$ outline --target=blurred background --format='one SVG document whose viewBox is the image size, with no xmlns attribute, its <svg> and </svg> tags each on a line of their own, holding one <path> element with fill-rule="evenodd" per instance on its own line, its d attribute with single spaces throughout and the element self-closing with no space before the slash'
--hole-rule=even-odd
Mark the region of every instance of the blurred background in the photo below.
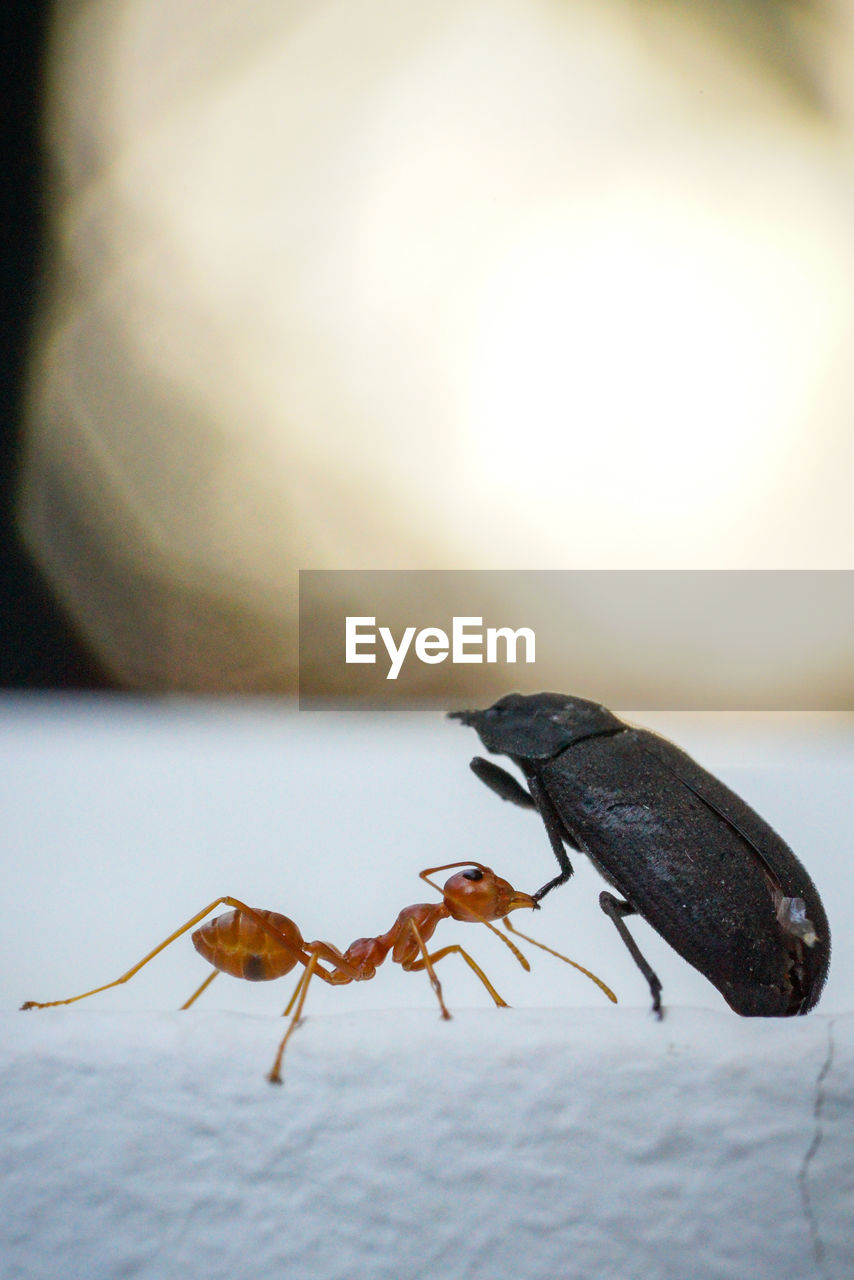
<svg viewBox="0 0 854 1280">
<path fill-rule="evenodd" d="M 854 5 L 844 0 L 435 0 L 429 5 L 378 0 L 78 0 L 53 6 L 31 2 L 3 6 L 3 181 L 3 685 L 294 693 L 298 674 L 298 569 L 850 569 L 854 519 L 850 497 L 854 327 Z M 593 629 L 584 668 L 592 696 L 621 642 Z M 851 661 L 842 655 L 826 705 L 850 705 Z M 705 669 L 689 643 L 682 648 L 688 690 L 702 694 Z"/>
</svg>

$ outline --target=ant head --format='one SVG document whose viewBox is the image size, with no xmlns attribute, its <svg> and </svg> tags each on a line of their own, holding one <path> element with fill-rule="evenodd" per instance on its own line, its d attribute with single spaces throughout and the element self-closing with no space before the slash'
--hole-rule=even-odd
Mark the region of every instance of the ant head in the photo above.
<svg viewBox="0 0 854 1280">
<path fill-rule="evenodd" d="M 509 912 L 522 907 L 536 909 L 538 904 L 530 895 L 516 890 L 505 880 L 495 874 L 491 869 L 480 864 L 473 864 L 469 869 L 459 872 L 448 879 L 443 888 L 444 903 L 452 918 L 467 922 L 490 921 L 505 917 Z"/>
</svg>

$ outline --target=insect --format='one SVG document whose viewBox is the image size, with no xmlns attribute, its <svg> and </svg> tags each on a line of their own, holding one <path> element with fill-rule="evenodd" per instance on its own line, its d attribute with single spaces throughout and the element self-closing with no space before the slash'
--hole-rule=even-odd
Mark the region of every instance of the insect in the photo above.
<svg viewBox="0 0 854 1280">
<path fill-rule="evenodd" d="M 558 957 L 589 977 L 615 1003 L 617 998 L 601 980 L 582 966 L 513 928 L 506 916 L 519 908 L 538 909 L 538 903 L 528 894 L 520 892 L 486 866 L 476 862 L 455 862 L 425 869 L 419 876 L 442 895 L 442 902 L 410 905 L 400 912 L 391 928 L 380 936 L 356 939 L 343 953 L 324 941 L 306 942 L 294 922 L 282 914 L 251 907 L 228 895 L 215 900 L 176 930 L 118 979 L 64 1000 L 45 1002 L 28 1001 L 20 1007 L 25 1010 L 69 1004 L 127 982 L 146 964 L 220 905 L 233 908 L 198 928 L 191 936 L 196 949 L 214 968 L 181 1008 L 188 1009 L 221 971 L 253 982 L 280 978 L 300 964 L 304 967 L 283 1016 L 291 1016 L 267 1079 L 281 1084 L 281 1067 L 288 1040 L 299 1023 L 312 977 L 317 976 L 333 986 L 372 979 L 388 955 L 406 971 L 425 970 L 438 1000 L 442 1018 L 450 1018 L 434 966 L 452 952 L 461 955 L 499 1007 L 507 1006 L 475 960 L 457 943 L 430 953 L 426 945 L 443 919 L 485 924 L 508 946 L 526 971 L 531 967 L 516 945 L 490 922 L 501 918 L 509 932 Z M 429 877 L 436 872 L 467 867 L 449 878 L 442 888 Z"/>
<path fill-rule="evenodd" d="M 604 890 L 599 905 L 613 923 L 651 989 L 653 1011 L 661 1018 L 661 983 L 627 929 L 623 918 L 638 913 L 686 960 L 710 980 L 735 1012 L 745 1016 L 786 1016 L 806 1013 L 819 999 L 829 966 L 830 934 L 822 902 L 807 872 L 781 837 L 740 798 L 677 747 L 651 731 L 630 727 L 597 703 L 561 694 L 507 695 L 488 709 L 449 713 L 476 730 L 488 752 L 506 754 L 523 773 L 527 790 L 505 769 L 478 756 L 470 764 L 476 775 L 503 799 L 540 812 L 560 871 L 532 896 L 538 901 L 573 874 L 566 847 L 584 852 L 620 897 Z"/>
</svg>

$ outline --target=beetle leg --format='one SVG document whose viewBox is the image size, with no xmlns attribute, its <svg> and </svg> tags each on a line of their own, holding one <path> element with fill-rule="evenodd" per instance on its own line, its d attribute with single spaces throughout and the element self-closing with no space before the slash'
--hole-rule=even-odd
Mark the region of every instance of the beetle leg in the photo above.
<svg viewBox="0 0 854 1280">
<path fill-rule="evenodd" d="M 619 899 L 607 891 L 602 891 L 599 897 L 600 908 L 612 921 L 635 962 L 648 982 L 653 1001 L 652 1010 L 660 1020 L 663 1016 L 661 1001 L 661 982 L 642 954 L 623 921 L 623 917 L 637 912 L 628 902 Z"/>
<path fill-rule="evenodd" d="M 497 765 L 480 757 L 475 757 L 470 763 L 470 767 L 478 778 L 503 799 L 525 808 L 537 808 L 531 796 L 509 772 Z"/>
<path fill-rule="evenodd" d="M 544 822 L 551 846 L 560 867 L 559 874 L 539 889 L 533 896 L 537 902 L 554 888 L 566 882 L 574 872 L 565 848 L 566 834 L 565 828 L 544 787 L 536 775 L 529 775 L 527 779 L 532 798 Z"/>
</svg>

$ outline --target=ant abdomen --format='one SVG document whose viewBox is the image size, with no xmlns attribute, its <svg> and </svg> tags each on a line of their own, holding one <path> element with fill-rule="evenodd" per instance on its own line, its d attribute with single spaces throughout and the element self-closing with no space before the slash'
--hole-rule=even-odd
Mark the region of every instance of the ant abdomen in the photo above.
<svg viewBox="0 0 854 1280">
<path fill-rule="evenodd" d="M 279 978 L 294 968 L 305 945 L 298 927 L 288 918 L 270 910 L 254 909 L 257 916 L 262 918 L 282 936 L 281 943 L 246 914 L 235 910 L 221 915 L 208 922 L 192 934 L 193 944 L 204 959 L 218 970 L 249 981 L 264 981 Z"/>
</svg>

